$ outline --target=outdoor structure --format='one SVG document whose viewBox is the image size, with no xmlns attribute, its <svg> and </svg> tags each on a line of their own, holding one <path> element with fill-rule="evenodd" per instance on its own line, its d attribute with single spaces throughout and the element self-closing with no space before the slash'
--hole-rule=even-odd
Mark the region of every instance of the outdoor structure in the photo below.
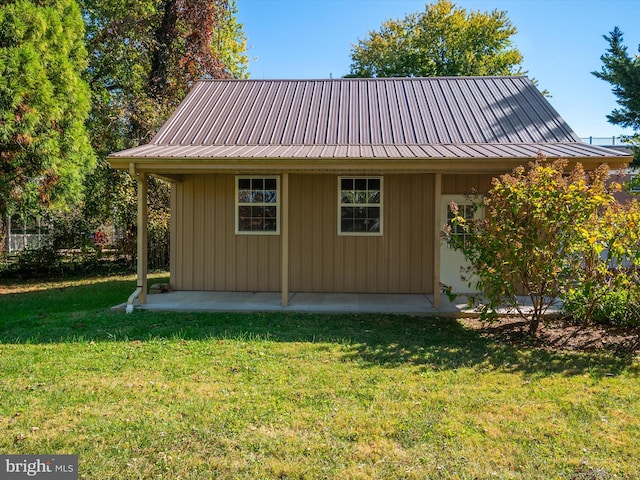
<svg viewBox="0 0 640 480">
<path fill-rule="evenodd" d="M 441 242 L 441 229 L 447 221 L 447 205 L 453 200 L 464 206 L 470 192 L 487 192 L 492 177 L 534 160 L 540 151 L 550 159 L 566 158 L 590 169 L 607 162 L 613 169 L 626 165 L 631 157 L 615 150 L 584 144 L 526 77 L 455 77 L 447 78 L 338 79 L 328 80 L 200 80 L 149 144 L 110 155 L 112 168 L 129 170 L 138 181 L 138 291 L 138 303 L 146 302 L 146 187 L 148 174 L 168 180 L 172 184 L 171 283 L 175 290 L 231 292 L 281 292 L 281 303 L 286 306 L 291 292 L 412 293 L 432 296 L 434 305 L 439 306 L 441 283 L 463 291 L 467 283 L 460 281 L 461 257 Z"/>
<path fill-rule="evenodd" d="M 28 248 L 35 249 L 43 247 L 50 241 L 49 232 L 49 225 L 40 217 L 29 217 L 23 218 L 17 215 L 10 215 L 6 217 L 7 232 L 5 240 L 5 246 L 6 250 L 10 255 L 18 253 Z"/>
</svg>

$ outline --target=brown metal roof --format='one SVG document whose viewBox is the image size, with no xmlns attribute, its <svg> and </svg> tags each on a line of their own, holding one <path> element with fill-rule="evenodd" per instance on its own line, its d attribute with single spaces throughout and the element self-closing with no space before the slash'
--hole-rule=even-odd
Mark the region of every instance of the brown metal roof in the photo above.
<svg viewBox="0 0 640 480">
<path fill-rule="evenodd" d="M 432 158 L 444 159 L 481 158 L 515 158 L 534 159 L 539 151 L 551 158 L 584 158 L 593 157 L 608 158 L 618 156 L 609 149 L 577 143 L 555 143 L 533 144 L 518 143 L 516 144 L 454 144 L 440 145 L 436 144 L 412 145 L 296 145 L 269 146 L 261 145 L 233 146 L 226 145 L 192 146 L 174 145 L 170 146 L 150 144 L 117 153 L 111 157 L 134 158 L 185 159 L 200 160 L 217 158 L 222 159 L 266 159 L 271 158 L 286 159 L 339 158 L 401 159 Z"/>
<path fill-rule="evenodd" d="M 319 158 L 533 158 L 539 150 L 551 157 L 585 158 L 621 156 L 611 150 L 584 144 L 529 80 L 521 76 L 501 77 L 457 77 L 317 80 L 203 80 L 196 83 L 193 89 L 149 144 L 111 155 L 111 159 L 161 158 L 165 159 L 270 158 L 310 159 Z"/>
</svg>

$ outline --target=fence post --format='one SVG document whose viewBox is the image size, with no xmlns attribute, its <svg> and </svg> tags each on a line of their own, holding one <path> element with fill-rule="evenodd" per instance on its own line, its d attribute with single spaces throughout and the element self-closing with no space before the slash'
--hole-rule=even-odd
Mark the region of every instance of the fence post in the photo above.
<svg viewBox="0 0 640 480">
<path fill-rule="evenodd" d="M 6 244 L 7 250 L 9 254 L 12 252 L 11 231 L 11 215 L 7 215 L 6 220 L 7 224 L 7 228 L 6 235 L 7 235 L 6 240 Z"/>
</svg>

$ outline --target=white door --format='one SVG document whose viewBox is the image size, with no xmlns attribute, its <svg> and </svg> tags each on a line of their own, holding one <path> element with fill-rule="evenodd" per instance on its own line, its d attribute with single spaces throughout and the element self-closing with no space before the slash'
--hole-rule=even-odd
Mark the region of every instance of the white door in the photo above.
<svg viewBox="0 0 640 480">
<path fill-rule="evenodd" d="M 440 250 L 440 283 L 451 288 L 451 292 L 455 294 L 463 294 L 476 293 L 475 283 L 476 277 L 468 271 L 469 265 L 461 252 L 450 247 L 443 237 Z M 482 218 L 482 213 L 481 209 L 474 211 L 473 203 L 480 201 L 481 196 L 455 195 L 441 195 L 441 217 L 443 224 L 451 226 L 451 220 L 453 216 L 449 207 L 452 201 L 458 204 L 459 214 L 468 220 Z M 456 231 L 455 227 L 453 227 L 452 235 L 464 235 L 460 230 Z"/>
</svg>

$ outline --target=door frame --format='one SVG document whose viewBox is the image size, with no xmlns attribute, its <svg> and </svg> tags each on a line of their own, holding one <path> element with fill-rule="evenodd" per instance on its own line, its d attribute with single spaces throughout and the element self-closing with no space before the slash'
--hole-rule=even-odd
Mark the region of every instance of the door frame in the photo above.
<svg viewBox="0 0 640 480">
<path fill-rule="evenodd" d="M 472 288 L 469 284 L 475 282 L 474 275 L 462 280 L 462 269 L 469 266 L 461 252 L 451 249 L 447 244 L 446 238 L 443 235 L 440 240 L 440 286 L 450 287 L 453 294 L 469 295 L 479 293 L 476 289 Z M 440 200 L 440 216 L 443 227 L 449 225 L 448 218 L 449 206 L 452 201 L 460 205 L 469 205 L 479 202 L 483 196 L 478 194 L 473 195 L 469 194 L 442 194 Z M 474 220 L 483 218 L 483 208 L 478 208 L 473 215 Z"/>
</svg>

